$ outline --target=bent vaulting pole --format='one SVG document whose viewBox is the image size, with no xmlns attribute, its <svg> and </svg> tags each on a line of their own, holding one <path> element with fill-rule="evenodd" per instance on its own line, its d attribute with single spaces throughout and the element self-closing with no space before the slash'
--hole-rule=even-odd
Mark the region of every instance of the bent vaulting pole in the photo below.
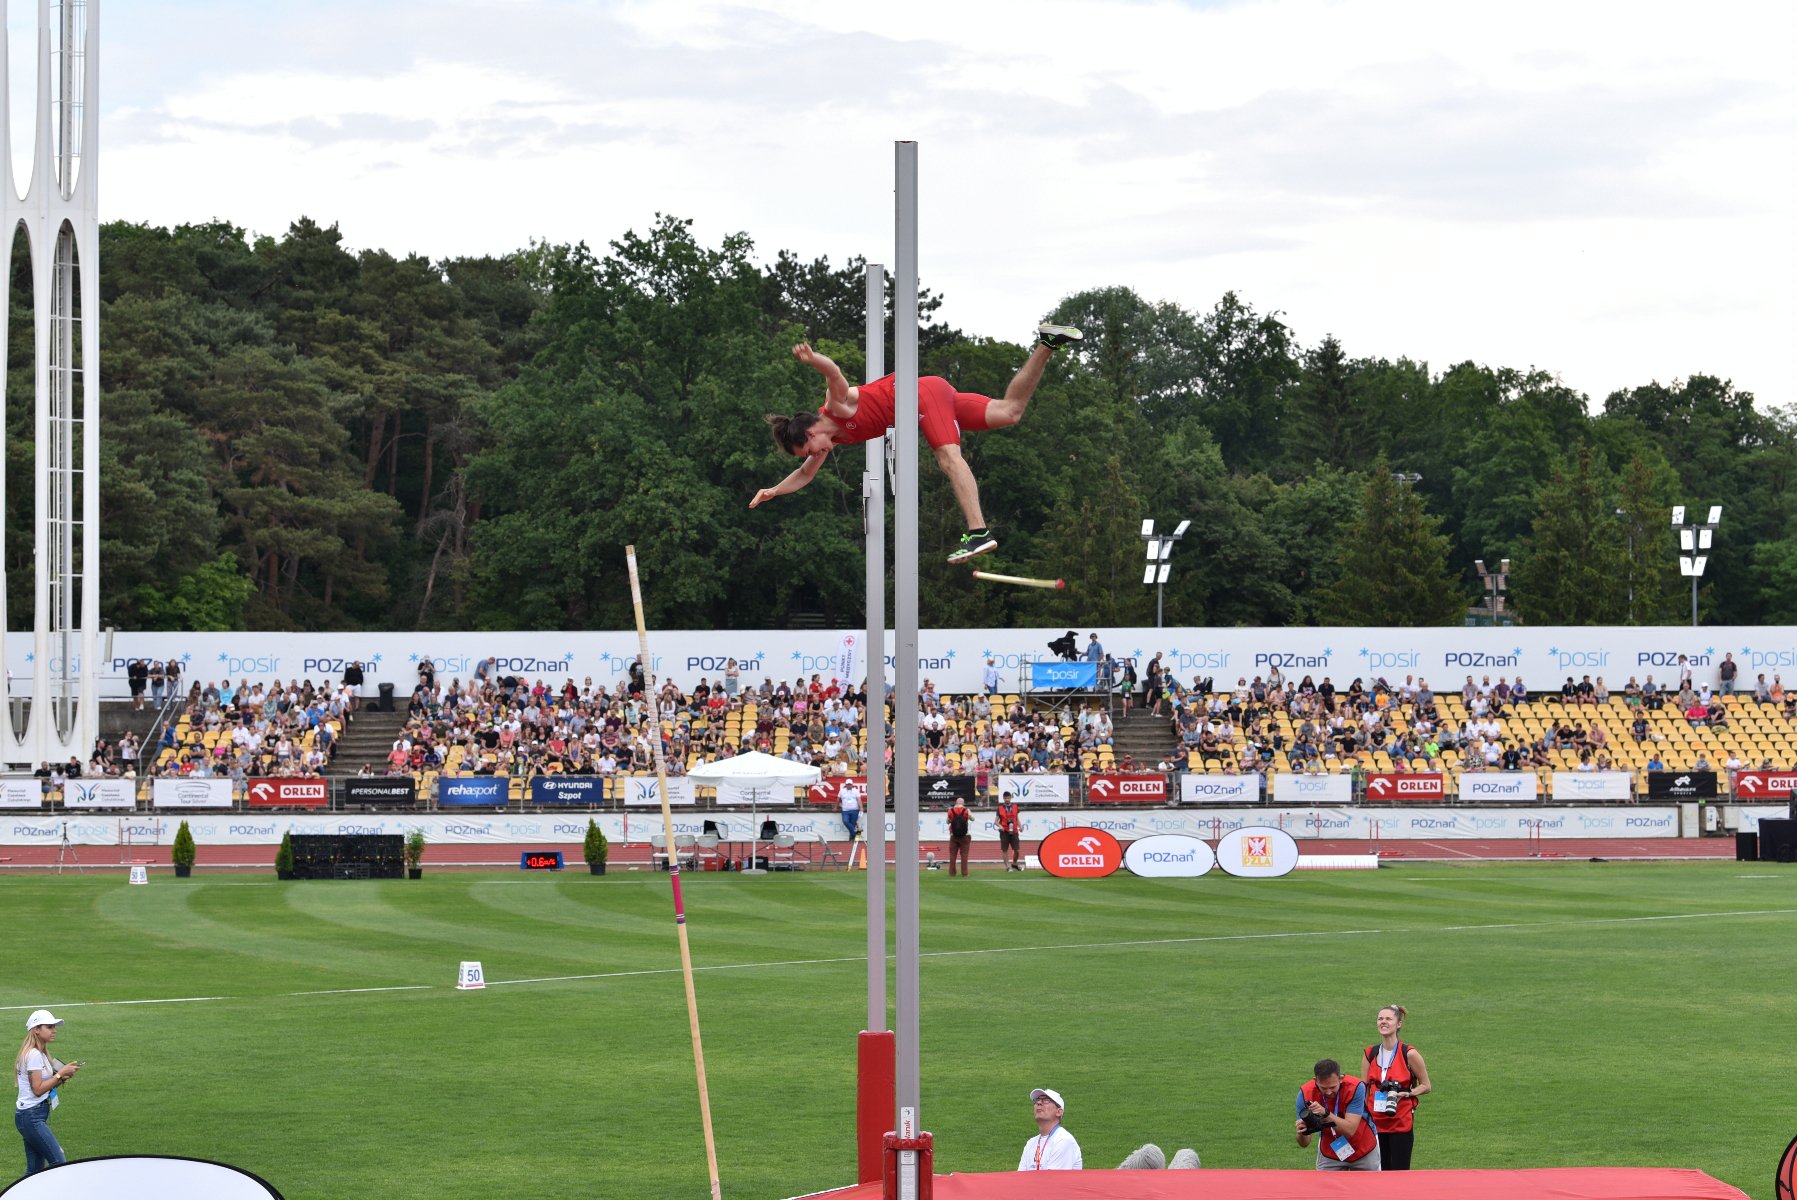
<svg viewBox="0 0 1797 1200">
<path fill-rule="evenodd" d="M 669 869 L 677 934 L 695 1066 L 712 1200 L 721 1200 L 721 1185 L 712 1122 L 688 935 L 682 894 L 679 857 L 676 850 L 662 739 L 658 734 L 651 738 L 664 830 L 664 843 Z M 642 666 L 646 703 L 652 719 L 657 710 L 655 703 L 655 677 L 651 665 L 635 547 L 626 546 L 627 563 L 639 642 L 639 660 Z"/>
</svg>

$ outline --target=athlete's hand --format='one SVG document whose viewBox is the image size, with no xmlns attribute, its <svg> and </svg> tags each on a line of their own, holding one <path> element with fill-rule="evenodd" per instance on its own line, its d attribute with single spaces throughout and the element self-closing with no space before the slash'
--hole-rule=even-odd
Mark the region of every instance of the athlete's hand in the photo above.
<svg viewBox="0 0 1797 1200">
<path fill-rule="evenodd" d="M 762 503 L 773 498 L 780 493 L 771 488 L 762 488 L 757 491 L 749 503 L 748 507 L 752 509 L 758 506 Z"/>
<path fill-rule="evenodd" d="M 802 342 L 792 347 L 792 353 L 796 360 L 807 366 L 814 366 L 815 353 L 809 343 Z"/>
</svg>

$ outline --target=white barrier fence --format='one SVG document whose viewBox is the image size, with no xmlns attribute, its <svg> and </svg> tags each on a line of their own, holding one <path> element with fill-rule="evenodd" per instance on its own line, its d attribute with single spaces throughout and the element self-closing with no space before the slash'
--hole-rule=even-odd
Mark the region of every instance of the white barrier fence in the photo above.
<svg viewBox="0 0 1797 1200">
<path fill-rule="evenodd" d="M 1527 838 L 1670 838 L 1680 835 L 1677 806 L 1633 808 L 1431 809 L 1378 810 L 1325 808 L 1160 809 L 1125 812 L 1092 810 L 1022 811 L 1022 836 L 1029 842 L 1069 825 L 1097 827 L 1124 841 L 1168 832 L 1211 840 L 1240 828 L 1271 826 L 1299 838 L 1451 841 Z M 207 845 L 262 845 L 278 843 L 283 833 L 402 834 L 421 829 L 429 842 L 453 844 L 562 844 L 580 841 L 591 815 L 611 841 L 644 843 L 661 839 L 661 821 L 656 813 L 462 815 L 433 813 L 264 815 L 256 813 L 187 816 L 196 843 Z M 115 845 L 126 838 L 136 844 L 171 838 L 176 822 L 168 818 L 127 820 L 95 815 L 52 818 L 0 815 L 0 845 L 53 845 L 59 843 L 65 821 L 71 841 L 81 845 Z M 714 821 L 727 839 L 747 840 L 767 814 L 729 811 L 706 814 L 676 813 L 676 833 L 700 834 L 706 820 Z M 845 830 L 837 813 L 778 812 L 779 829 L 805 839 L 844 840 Z M 940 841 L 948 838 L 946 813 L 920 813 L 919 840 Z M 977 840 L 996 841 L 997 835 L 991 811 L 977 809 L 972 829 Z M 893 818 L 887 817 L 887 836 L 895 834 Z"/>
</svg>

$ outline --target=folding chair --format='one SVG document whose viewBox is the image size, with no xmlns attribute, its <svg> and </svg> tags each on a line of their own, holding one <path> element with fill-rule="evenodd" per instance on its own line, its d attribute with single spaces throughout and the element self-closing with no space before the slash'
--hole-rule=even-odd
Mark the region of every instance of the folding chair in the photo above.
<svg viewBox="0 0 1797 1200">
<path fill-rule="evenodd" d="M 795 836 L 790 833 L 778 833 L 774 837 L 770 854 L 770 866 L 775 870 L 783 870 L 792 871 L 800 869 L 801 863 L 796 853 Z"/>
</svg>

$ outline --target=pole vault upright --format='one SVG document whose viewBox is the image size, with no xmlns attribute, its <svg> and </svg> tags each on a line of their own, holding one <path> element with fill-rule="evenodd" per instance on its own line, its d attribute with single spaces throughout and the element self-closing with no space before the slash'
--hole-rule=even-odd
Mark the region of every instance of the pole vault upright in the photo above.
<svg viewBox="0 0 1797 1200">
<path fill-rule="evenodd" d="M 914 762 L 918 720 L 918 148 L 914 141 L 896 143 L 895 335 L 895 416 L 896 484 L 894 542 L 895 615 L 894 774 L 895 808 L 896 1096 L 899 1138 L 912 1139 L 921 1132 L 919 933 L 918 773 Z"/>
</svg>

